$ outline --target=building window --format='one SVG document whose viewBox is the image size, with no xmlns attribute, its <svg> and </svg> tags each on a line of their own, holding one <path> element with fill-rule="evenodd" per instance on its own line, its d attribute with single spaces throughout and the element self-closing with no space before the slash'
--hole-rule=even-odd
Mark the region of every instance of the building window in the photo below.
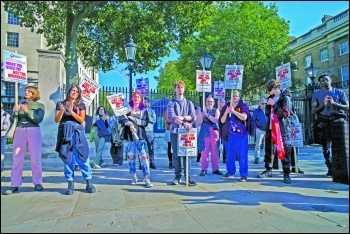
<svg viewBox="0 0 350 234">
<path fill-rule="evenodd" d="M 325 61 L 329 59 L 328 49 L 323 49 L 322 51 L 321 49 L 320 56 L 320 60 L 321 62 Z"/>
<path fill-rule="evenodd" d="M 311 55 L 307 56 L 304 58 L 304 67 L 309 67 L 311 64 Z"/>
<path fill-rule="evenodd" d="M 19 20 L 18 18 L 14 16 L 14 14 L 9 12 L 8 15 L 8 24 L 19 25 Z"/>
<path fill-rule="evenodd" d="M 7 46 L 12 47 L 19 47 L 19 33 L 15 33 L 9 32 L 7 34 Z"/>
<path fill-rule="evenodd" d="M 349 65 L 344 65 L 346 66 L 342 66 L 340 67 L 341 71 L 342 86 L 343 88 L 348 87 L 349 87 Z"/>
<path fill-rule="evenodd" d="M 298 71 L 298 64 L 296 60 L 292 62 L 291 67 L 292 71 Z"/>
<path fill-rule="evenodd" d="M 349 45 L 348 41 L 345 41 L 339 44 L 339 55 L 343 55 L 344 54 L 349 53 Z"/>
</svg>

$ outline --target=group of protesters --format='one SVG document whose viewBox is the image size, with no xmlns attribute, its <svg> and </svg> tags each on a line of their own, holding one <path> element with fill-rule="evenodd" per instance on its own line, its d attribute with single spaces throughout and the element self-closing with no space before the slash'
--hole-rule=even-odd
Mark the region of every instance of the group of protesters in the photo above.
<svg viewBox="0 0 350 234">
<path fill-rule="evenodd" d="M 205 99 L 205 105 L 202 110 L 198 108 L 188 99 L 184 96 L 185 88 L 185 81 L 176 81 L 173 85 L 175 96 L 168 102 L 164 118 L 167 125 L 165 134 L 168 148 L 169 168 L 174 170 L 175 177 L 171 182 L 174 186 L 183 182 L 182 176 L 188 174 L 184 177 L 186 184 L 192 186 L 197 184 L 192 175 L 190 158 L 179 154 L 178 150 L 180 129 L 190 130 L 195 127 L 198 131 L 197 138 L 197 147 L 200 155 L 201 177 L 207 174 L 210 160 L 212 173 L 227 179 L 232 179 L 238 174 L 241 182 L 246 182 L 248 178 L 248 139 L 252 127 L 256 133 L 255 163 L 259 163 L 259 153 L 261 145 L 264 144 L 264 164 L 265 170 L 258 174 L 258 178 L 272 177 L 274 158 L 277 157 L 281 160 L 283 173 L 283 183 L 291 184 L 292 145 L 290 140 L 292 103 L 291 93 L 289 89 L 281 89 L 278 80 L 269 80 L 265 86 L 269 97 L 261 99 L 259 104 L 263 114 L 254 113 L 252 117 L 248 106 L 241 98 L 241 91 L 232 89 L 231 98 L 227 103 L 221 99 L 219 108 L 214 108 L 214 96 L 208 95 Z M 102 152 L 108 136 L 113 145 L 112 129 L 118 125 L 117 138 L 123 142 L 122 149 L 126 159 L 130 175 L 131 185 L 136 185 L 139 181 L 137 174 L 137 160 L 142 171 L 142 180 L 147 188 L 152 188 L 150 168 L 156 169 L 153 148 L 154 137 L 151 133 L 156 120 L 154 111 L 150 110 L 149 99 L 145 99 L 139 92 L 133 92 L 130 102 L 131 111 L 110 121 L 103 106 L 99 107 L 94 118 L 93 125 L 96 129 L 94 136 L 96 155 L 94 161 L 90 163 L 88 141 L 85 136 L 85 125 L 86 107 L 82 99 L 82 92 L 79 85 L 73 85 L 68 89 L 64 100 L 57 102 L 54 120 L 58 125 L 57 141 L 55 149 L 62 161 L 65 179 L 69 185 L 65 194 L 70 195 L 74 193 L 74 175 L 77 168 L 81 171 L 83 177 L 86 182 L 86 191 L 93 194 L 96 190 L 92 182 L 92 168 L 100 168 L 106 165 L 102 158 Z M 22 184 L 23 165 L 27 147 L 29 151 L 34 189 L 41 192 L 44 188 L 41 163 L 42 141 L 40 125 L 45 116 L 45 106 L 39 102 L 40 96 L 38 89 L 32 86 L 26 86 L 24 96 L 25 101 L 13 107 L 13 114 L 10 119 L 18 118 L 17 128 L 13 140 L 13 163 L 11 173 L 11 187 L 4 193 L 8 195 L 17 192 Z M 348 100 L 345 93 L 339 89 L 331 87 L 331 78 L 327 75 L 322 75 L 318 78 L 322 88 L 314 93 L 312 99 L 313 112 L 319 118 L 345 121 L 344 116 L 340 116 L 341 111 L 348 111 L 349 107 Z M 332 177 L 332 163 L 331 140 L 328 136 L 330 128 L 320 128 L 320 142 L 328 171 L 327 176 Z M 220 151 L 225 152 L 226 173 L 219 170 Z M 270 129 L 271 124 L 278 124 L 279 132 L 274 132 Z M 125 157 L 119 158 L 112 161 L 121 165 Z M 257 114 L 263 119 L 258 121 Z M 5 124 L 2 117 L 2 129 Z M 273 139 L 276 134 L 281 137 Z M 2 133 L 2 139 L 7 135 Z M 238 160 L 238 170 L 235 164 Z M 318 126 L 323 122 L 317 121 Z"/>
</svg>

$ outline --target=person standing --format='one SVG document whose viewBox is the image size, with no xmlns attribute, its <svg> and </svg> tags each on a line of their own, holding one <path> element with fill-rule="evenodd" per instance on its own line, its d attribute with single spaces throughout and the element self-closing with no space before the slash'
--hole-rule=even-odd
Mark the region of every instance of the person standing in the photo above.
<svg viewBox="0 0 350 234">
<path fill-rule="evenodd" d="M 169 169 L 174 169 L 172 162 L 172 152 L 170 138 L 170 127 L 171 121 L 168 117 L 168 113 L 167 110 L 165 110 L 164 117 L 166 125 L 166 130 L 164 136 L 164 138 L 167 143 L 167 152 L 169 164 Z"/>
<path fill-rule="evenodd" d="M 7 141 L 6 135 L 11 125 L 10 116 L 10 114 L 5 111 L 3 107 L 3 103 L 1 101 L 1 171 L 3 171 L 4 165 L 4 164 L 3 160 L 5 156 L 6 144 L 6 139 Z"/>
<path fill-rule="evenodd" d="M 186 159 L 188 159 L 188 176 L 189 174 L 188 183 L 191 187 L 197 184 L 194 180 L 191 179 L 191 161 L 185 156 L 178 156 L 178 128 L 182 127 L 186 129 L 187 131 L 191 130 L 196 119 L 196 117 L 193 103 L 189 100 L 184 97 L 185 86 L 184 82 L 180 80 L 174 83 L 175 98 L 170 101 L 167 106 L 168 116 L 171 121 L 170 132 L 171 144 L 173 152 L 173 156 L 172 160 L 174 168 L 175 173 L 175 177 L 171 184 L 178 185 L 181 181 L 181 157 L 183 157 L 186 164 Z"/>
<path fill-rule="evenodd" d="M 138 92 L 134 92 L 132 95 L 132 101 L 131 99 L 130 104 L 132 111 L 125 116 L 121 116 L 119 121 L 122 125 L 123 129 L 121 135 L 125 145 L 124 148 L 126 152 L 128 159 L 129 172 L 132 176 L 131 185 L 137 185 L 138 179 L 136 173 L 136 154 L 139 154 L 140 158 L 141 167 L 143 174 L 146 187 L 149 188 L 154 187 L 150 180 L 149 158 L 146 153 L 146 139 L 147 137 L 145 129 L 148 123 L 148 114 L 146 110 L 142 101 L 142 95 Z"/>
<path fill-rule="evenodd" d="M 150 168 L 155 169 L 156 169 L 156 166 L 154 162 L 154 139 L 155 135 L 153 130 L 155 122 L 156 122 L 156 115 L 155 111 L 151 108 L 150 107 L 149 98 L 145 96 L 144 101 L 145 108 L 148 114 L 148 118 L 149 120 L 148 124 L 145 128 L 146 134 L 147 135 L 146 139 L 149 156 L 150 164 Z"/>
<path fill-rule="evenodd" d="M 93 118 L 92 122 L 95 129 L 94 134 L 94 142 L 96 151 L 96 155 L 93 164 L 92 168 L 95 169 L 99 169 L 102 167 L 106 167 L 107 165 L 102 158 L 105 145 L 106 141 L 110 140 L 111 136 L 111 134 L 108 129 L 109 127 L 109 123 L 108 114 L 107 114 L 104 106 L 99 106 L 96 111 L 96 113 L 93 117 Z"/>
<path fill-rule="evenodd" d="M 219 169 L 219 131 L 218 122 L 220 111 L 216 108 L 214 108 L 214 99 L 211 95 L 206 98 L 206 109 L 202 111 L 203 119 L 200 130 L 198 138 L 198 149 L 201 154 L 201 171 L 200 176 L 205 176 L 207 173 L 207 169 L 209 165 L 209 151 L 211 155 L 212 174 L 223 175 L 223 173 Z"/>
<path fill-rule="evenodd" d="M 334 131 L 331 126 L 331 123 L 335 121 L 343 122 L 344 124 L 346 116 L 343 110 L 349 111 L 349 104 L 348 99 L 344 91 L 340 89 L 331 87 L 331 80 L 330 76 L 323 74 L 318 79 L 321 85 L 321 89 L 313 93 L 312 98 L 312 108 L 313 114 L 317 114 L 317 118 L 314 125 L 315 126 L 314 130 L 319 137 L 314 138 L 316 142 L 322 145 L 323 154 L 328 171 L 326 175 L 328 177 L 333 177 L 332 158 L 332 146 L 335 142 L 332 142 L 332 131 Z"/>
<path fill-rule="evenodd" d="M 4 193 L 8 195 L 18 191 L 18 187 L 22 185 L 23 166 L 27 148 L 28 148 L 30 157 L 32 173 L 32 180 L 36 191 L 41 191 L 44 189 L 42 185 L 42 178 L 43 180 L 41 163 L 42 145 L 42 139 L 41 130 L 39 124 L 43 121 L 45 113 L 45 105 L 37 101 L 40 100 L 40 94 L 38 88 L 31 86 L 26 86 L 24 92 L 24 97 L 25 101 L 18 105 L 14 105 L 13 109 L 14 117 L 18 117 L 18 121 L 16 131 L 13 140 L 13 164 L 11 174 L 11 188 Z"/>
<path fill-rule="evenodd" d="M 226 145 L 227 153 L 226 165 L 227 173 L 222 176 L 222 178 L 233 178 L 236 172 L 235 160 L 237 156 L 239 163 L 240 181 L 243 182 L 247 181 L 248 171 L 248 134 L 245 127 L 244 123 L 250 113 L 249 107 L 240 99 L 240 92 L 237 90 L 232 90 L 232 98 L 231 103 L 227 103 L 223 108 L 220 114 L 219 119 L 223 125 L 222 128 L 222 134 L 223 140 Z"/>
<path fill-rule="evenodd" d="M 265 114 L 266 103 L 266 99 L 265 98 L 261 98 L 258 108 L 256 108 L 253 112 L 252 117 L 252 121 L 253 121 L 256 128 L 255 131 L 255 145 L 254 158 L 255 158 L 254 162 L 255 164 L 259 164 L 261 145 L 265 151 L 265 138 L 267 127 L 267 117 Z"/>
<path fill-rule="evenodd" d="M 291 92 L 287 89 L 280 90 L 280 83 L 276 80 L 272 79 L 266 83 L 266 89 L 269 95 L 269 96 L 265 113 L 268 118 L 267 121 L 267 126 L 270 126 L 271 116 L 271 110 L 273 107 L 273 112 L 277 115 L 284 149 L 285 153 L 284 158 L 282 161 L 283 173 L 283 182 L 287 184 L 291 184 L 291 180 L 290 175 L 291 170 L 292 148 L 290 139 L 291 127 L 291 121 L 289 117 L 292 111 L 292 107 Z M 259 178 L 272 177 L 272 169 L 273 165 L 274 157 L 277 157 L 277 151 L 271 152 L 272 148 L 271 135 L 271 129 L 267 128 L 266 134 L 265 147 L 265 155 L 264 159 L 265 165 L 265 170 L 256 176 Z"/>
<path fill-rule="evenodd" d="M 72 195 L 74 192 L 74 166 L 76 162 L 86 183 L 86 191 L 89 193 L 95 193 L 96 190 L 92 183 L 92 172 L 89 157 L 89 148 L 87 140 L 85 136 L 85 129 L 84 125 L 86 113 L 86 107 L 82 99 L 82 93 L 79 85 L 74 85 L 69 87 L 66 93 L 66 98 L 62 101 L 57 102 L 54 120 L 57 123 L 59 123 L 57 135 L 57 141 L 55 149 L 58 153 L 64 164 L 64 174 L 65 178 L 68 183 L 68 188 L 65 195 Z"/>
</svg>

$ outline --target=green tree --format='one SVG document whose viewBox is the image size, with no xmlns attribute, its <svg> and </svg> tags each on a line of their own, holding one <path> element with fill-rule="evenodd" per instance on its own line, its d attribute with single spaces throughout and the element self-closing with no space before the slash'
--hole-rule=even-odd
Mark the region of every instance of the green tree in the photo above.
<svg viewBox="0 0 350 234">
<path fill-rule="evenodd" d="M 243 94 L 251 96 L 259 90 L 264 88 L 266 81 L 275 77 L 275 68 L 283 62 L 286 63 L 290 61 L 292 51 L 288 50 L 290 39 L 288 35 L 289 30 L 289 26 L 288 22 L 278 16 L 278 8 L 273 4 L 267 7 L 261 2 L 252 1 L 244 2 L 240 1 L 238 2 L 225 2 L 225 4 L 218 5 L 217 12 L 211 17 L 212 24 L 208 27 L 200 32 L 197 37 L 194 37 L 179 46 L 180 56 L 177 66 L 178 71 L 182 77 L 190 77 L 191 81 L 194 85 L 189 87 L 195 87 L 195 69 L 202 69 L 199 60 L 206 50 L 214 58 L 210 69 L 215 80 L 219 80 L 224 81 L 225 65 L 231 65 L 235 64 L 244 65 L 243 82 Z"/>
<path fill-rule="evenodd" d="M 137 51 L 134 65 L 134 72 L 143 72 L 155 69 L 160 63 L 161 58 L 169 55 L 171 49 L 176 48 L 179 43 L 183 43 L 192 36 L 194 32 L 199 31 L 207 26 L 209 22 L 206 16 L 212 12 L 212 1 L 188 1 L 184 2 L 176 1 L 166 2 L 154 1 L 37 1 L 3 1 L 5 10 L 12 13 L 19 18 L 21 26 L 29 28 L 34 32 L 44 35 L 51 50 L 59 50 L 64 48 L 66 60 L 65 64 L 67 85 L 78 83 L 78 67 L 77 58 L 80 57 L 84 65 L 98 70 L 107 71 L 112 69 L 114 64 L 126 61 L 124 49 L 124 45 L 129 39 L 129 35 L 132 35 L 137 46 Z"/>
</svg>

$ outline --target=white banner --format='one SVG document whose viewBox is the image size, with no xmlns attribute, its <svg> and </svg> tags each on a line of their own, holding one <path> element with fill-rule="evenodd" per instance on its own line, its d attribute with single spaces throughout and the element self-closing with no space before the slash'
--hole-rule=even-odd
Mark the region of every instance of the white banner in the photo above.
<svg viewBox="0 0 350 234">
<path fill-rule="evenodd" d="M 87 108 L 90 104 L 91 104 L 94 98 L 95 98 L 99 91 L 100 87 L 100 85 L 98 84 L 93 80 L 87 77 L 84 77 L 81 81 L 80 86 L 82 93 L 82 97 L 83 101 Z"/>
<path fill-rule="evenodd" d="M 27 56 L 26 56 L 12 52 L 6 51 L 4 49 L 3 53 L 3 57 L 4 65 L 3 64 L 4 71 L 4 81 L 15 82 L 17 82 L 23 84 L 27 84 Z"/>
<path fill-rule="evenodd" d="M 291 145 L 293 147 L 302 147 L 303 145 L 303 133 L 301 124 L 296 124 L 291 126 L 291 131 L 290 135 Z"/>
<path fill-rule="evenodd" d="M 178 156 L 197 156 L 198 152 L 197 151 L 197 128 L 192 128 L 192 129 L 188 131 L 184 128 L 178 128 Z"/>
<path fill-rule="evenodd" d="M 288 88 L 292 86 L 291 70 L 290 63 L 288 63 L 284 64 L 280 65 L 282 66 L 276 67 L 276 80 L 280 82 L 280 87 L 281 89 L 286 88 Z"/>
<path fill-rule="evenodd" d="M 225 89 L 233 89 L 242 90 L 243 74 L 243 65 L 226 65 L 225 74 Z"/>
<path fill-rule="evenodd" d="M 124 95 L 123 93 L 117 93 L 106 97 L 116 117 L 121 116 L 130 112 L 131 112 L 131 108 L 128 102 L 125 100 Z"/>
<path fill-rule="evenodd" d="M 196 70 L 196 91 L 199 92 L 211 92 L 211 71 L 200 70 Z"/>
</svg>

